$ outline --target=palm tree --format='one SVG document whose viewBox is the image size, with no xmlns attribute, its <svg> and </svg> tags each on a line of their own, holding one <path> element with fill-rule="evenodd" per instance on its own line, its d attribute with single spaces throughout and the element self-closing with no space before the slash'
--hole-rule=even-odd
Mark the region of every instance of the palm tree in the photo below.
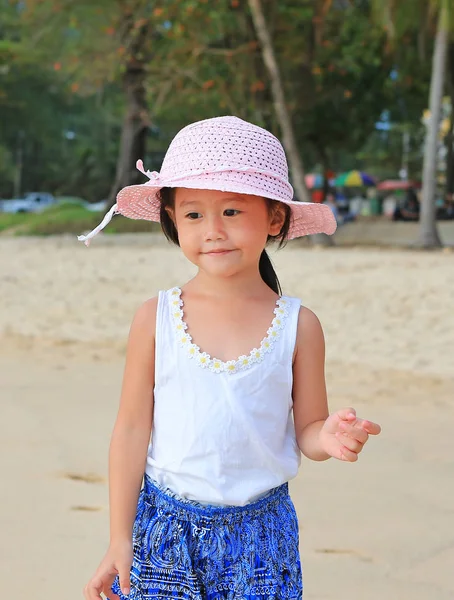
<svg viewBox="0 0 454 600">
<path fill-rule="evenodd" d="M 439 126 L 446 73 L 446 57 L 454 10 L 452 6 L 452 0 L 423 0 L 418 3 L 419 10 L 409 14 L 408 7 L 408 0 L 375 0 L 374 4 L 376 12 L 385 23 L 391 37 L 396 36 L 397 23 L 402 23 L 402 15 L 405 15 L 407 23 L 409 18 L 415 20 L 415 24 L 419 26 L 422 21 L 422 16 L 429 17 L 435 16 L 437 25 L 432 63 L 432 70 L 429 100 L 429 109 L 431 116 L 427 130 L 423 166 L 423 181 L 419 236 L 415 245 L 426 248 L 434 248 L 442 245 L 437 229 L 435 200 Z"/>
<path fill-rule="evenodd" d="M 422 247 L 440 247 L 442 244 L 437 230 L 436 221 L 435 193 L 436 189 L 436 174 L 438 150 L 438 135 L 446 70 L 446 59 L 449 37 L 449 0 L 442 0 L 440 4 L 432 65 L 429 106 L 431 117 L 429 121 L 426 137 L 426 145 L 424 155 L 422 196 L 419 239 L 416 244 Z"/>
<path fill-rule="evenodd" d="M 261 0 L 248 0 L 249 6 L 257 36 L 259 40 L 262 50 L 262 57 L 270 79 L 272 95 L 277 118 L 282 131 L 283 143 L 288 155 L 294 186 L 299 200 L 309 202 L 310 198 L 305 182 L 304 176 L 305 174 L 302 160 L 298 149 L 290 116 L 286 103 L 282 81 L 271 38 L 261 4 Z"/>
</svg>

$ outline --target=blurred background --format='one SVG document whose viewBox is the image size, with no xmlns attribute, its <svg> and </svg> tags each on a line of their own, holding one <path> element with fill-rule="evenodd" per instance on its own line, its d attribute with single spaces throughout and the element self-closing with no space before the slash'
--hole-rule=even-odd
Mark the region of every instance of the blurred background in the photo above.
<svg viewBox="0 0 454 600">
<path fill-rule="evenodd" d="M 332 409 L 353 405 L 361 415 L 381 423 L 384 433 L 369 444 L 357 465 L 304 463 L 292 489 L 299 517 L 307 600 L 400 600 L 453 599 L 454 531 L 452 425 L 454 421 L 453 305 L 454 189 L 454 5 L 447 0 L 0 0 L 0 382 L 1 404 L 0 569 L 6 597 L 75 600 L 102 557 L 108 541 L 107 450 L 118 401 L 129 322 L 139 304 L 159 290 L 184 283 L 194 271 L 178 250 L 165 242 L 157 224 L 116 217 L 88 250 L 74 237 L 96 226 L 122 186 L 146 181 L 135 165 L 142 158 L 146 170 L 159 170 L 168 145 L 181 126 L 206 117 L 233 114 L 269 129 L 284 142 L 296 199 L 328 203 L 339 223 L 335 237 L 297 240 L 272 256 L 285 293 L 297 296 L 318 314 L 324 328 L 327 346 L 327 381 Z"/>
<path fill-rule="evenodd" d="M 440 236 L 433 220 L 451 220 L 454 216 L 453 104 L 454 94 L 454 53 L 452 5 L 446 0 L 407 0 L 403 3 L 380 0 L 316 0 L 306 2 L 227 0 L 182 0 L 157 2 L 125 0 L 66 1 L 2 0 L 0 24 L 0 196 L 3 200 L 0 229 L 15 227 L 31 233 L 53 233 L 94 224 L 98 216 L 90 215 L 113 204 L 118 188 L 145 180 L 134 166 L 140 157 L 148 170 L 159 170 L 165 150 L 176 132 L 189 122 L 221 114 L 233 114 L 268 128 L 284 140 L 297 199 L 321 202 L 328 200 L 341 224 L 359 218 L 381 217 L 400 220 L 425 221 L 418 244 L 428 246 L 440 245 Z M 37 212 L 50 207 L 52 212 L 38 219 L 9 216 L 13 213 Z M 118 226 L 122 230 L 143 230 L 148 224 L 128 222 Z M 447 243 L 454 242 L 448 227 Z"/>
</svg>

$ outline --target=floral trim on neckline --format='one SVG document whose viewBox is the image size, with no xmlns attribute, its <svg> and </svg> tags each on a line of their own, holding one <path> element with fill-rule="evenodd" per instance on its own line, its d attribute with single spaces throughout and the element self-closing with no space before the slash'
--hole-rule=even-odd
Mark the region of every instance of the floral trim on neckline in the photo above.
<svg viewBox="0 0 454 600">
<path fill-rule="evenodd" d="M 232 374 L 249 369 L 255 364 L 262 362 L 266 354 L 271 352 L 283 329 L 288 312 L 288 300 L 281 296 L 276 302 L 276 306 L 274 310 L 275 315 L 265 337 L 262 340 L 258 348 L 253 348 L 248 355 L 243 355 L 234 360 L 230 360 L 225 362 L 217 358 L 213 358 L 205 352 L 201 352 L 199 346 L 193 343 L 191 335 L 187 331 L 188 327 L 183 318 L 184 314 L 183 310 L 184 304 L 181 298 L 182 290 L 176 287 L 169 290 L 170 295 L 171 313 L 178 342 L 181 347 L 186 350 L 188 357 L 194 359 L 200 367 L 206 368 L 215 373 L 227 373 Z"/>
</svg>

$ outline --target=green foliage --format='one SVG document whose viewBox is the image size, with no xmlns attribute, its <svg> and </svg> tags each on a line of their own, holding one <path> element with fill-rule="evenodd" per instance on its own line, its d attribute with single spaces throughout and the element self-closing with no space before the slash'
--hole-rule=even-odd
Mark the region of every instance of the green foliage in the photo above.
<svg viewBox="0 0 454 600">
<path fill-rule="evenodd" d="M 279 134 L 268 80 L 246 0 L 163 0 L 151 3 L 147 0 L 33 0 L 24 2 L 9 1 L 0 16 L 0 197 L 11 197 L 15 178 L 21 176 L 21 190 L 49 191 L 55 194 L 80 196 L 95 201 L 106 197 L 114 178 L 125 105 L 124 74 L 140 63 L 145 69 L 148 110 L 141 116 L 148 127 L 146 168 L 159 169 L 163 153 L 176 131 L 188 122 L 221 114 L 234 114 L 253 121 Z M 399 42 L 391 46 L 384 22 L 373 18 L 368 1 L 335 2 L 282 0 L 263 4 L 284 81 L 286 95 L 301 152 L 308 171 L 318 165 L 340 170 L 357 167 L 396 174 L 400 165 L 399 126 L 411 130 L 414 141 L 414 169 L 418 170 L 420 119 L 427 102 L 434 17 L 427 18 L 423 26 L 409 14 L 395 24 Z M 375 131 L 375 124 L 386 109 L 394 129 L 388 137 Z M 53 228 L 38 220 L 33 227 Z M 92 224 L 96 216 L 91 213 L 83 217 Z M 118 217 L 108 229 L 122 226 Z M 83 216 L 78 212 L 70 217 L 77 220 Z"/>
<path fill-rule="evenodd" d="M 385 57 L 385 38 L 380 28 L 371 26 L 368 12 L 353 8 L 338 10 L 332 10 L 326 18 L 322 37 L 308 49 L 312 59 L 306 62 L 306 73 L 304 78 L 298 78 L 294 68 L 287 78 L 292 84 L 292 94 L 293 98 L 302 97 L 302 101 L 295 108 L 295 122 L 301 143 L 311 143 L 322 162 L 325 155 L 327 166 L 332 166 L 332 160 L 338 150 L 345 152 L 360 148 L 372 130 L 381 113 L 390 101 L 390 73 L 393 63 Z"/>
<path fill-rule="evenodd" d="M 25 215 L 21 214 L 16 214 L 0 213 L 0 232 L 14 229 L 18 226 L 22 225 L 24 223 Z"/>
<path fill-rule="evenodd" d="M 82 206 L 72 203 L 55 205 L 40 213 L 10 214 L 0 212 L 0 232 L 17 235 L 30 235 L 43 236 L 59 234 L 70 234 L 77 235 L 95 228 L 102 218 L 102 213 L 91 212 Z M 157 224 L 145 221 L 137 221 L 128 219 L 116 215 L 105 232 L 106 234 L 119 233 L 146 232 L 158 231 L 161 227 Z"/>
<path fill-rule="evenodd" d="M 357 164 L 365 166 L 369 173 L 379 179 L 395 179 L 398 171 L 402 163 L 402 153 L 403 135 L 404 131 L 409 129 L 407 125 L 394 126 L 392 130 L 388 132 L 376 131 L 369 136 L 366 142 L 356 154 Z M 408 172 L 411 179 L 421 180 L 422 175 L 421 170 L 421 151 L 424 141 L 424 130 L 416 126 L 409 130 L 411 134 L 411 142 L 407 159 L 408 165 Z"/>
<path fill-rule="evenodd" d="M 81 206 L 69 205 L 58 205 L 40 213 L 28 213 L 11 215 L 6 213 L 0 213 L 0 231 L 12 232 L 16 235 L 46 235 L 58 233 L 80 233 L 84 230 L 93 229 L 99 221 L 99 214 L 90 212 Z"/>
</svg>

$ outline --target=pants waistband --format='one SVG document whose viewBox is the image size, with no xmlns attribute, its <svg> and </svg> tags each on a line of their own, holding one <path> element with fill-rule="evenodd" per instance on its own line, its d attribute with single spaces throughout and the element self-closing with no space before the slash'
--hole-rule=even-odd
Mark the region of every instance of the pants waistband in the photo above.
<svg viewBox="0 0 454 600">
<path fill-rule="evenodd" d="M 262 512 L 270 510 L 272 506 L 279 503 L 289 496 L 288 491 L 288 483 L 285 483 L 273 489 L 257 500 L 243 506 L 234 506 L 228 505 L 224 506 L 208 505 L 189 499 L 182 497 L 170 490 L 161 486 L 155 481 L 145 474 L 143 492 L 144 496 L 155 503 L 157 507 L 173 512 L 177 511 L 182 517 L 191 520 L 198 519 L 202 517 L 215 520 L 220 519 L 245 516 L 257 516 Z"/>
</svg>

